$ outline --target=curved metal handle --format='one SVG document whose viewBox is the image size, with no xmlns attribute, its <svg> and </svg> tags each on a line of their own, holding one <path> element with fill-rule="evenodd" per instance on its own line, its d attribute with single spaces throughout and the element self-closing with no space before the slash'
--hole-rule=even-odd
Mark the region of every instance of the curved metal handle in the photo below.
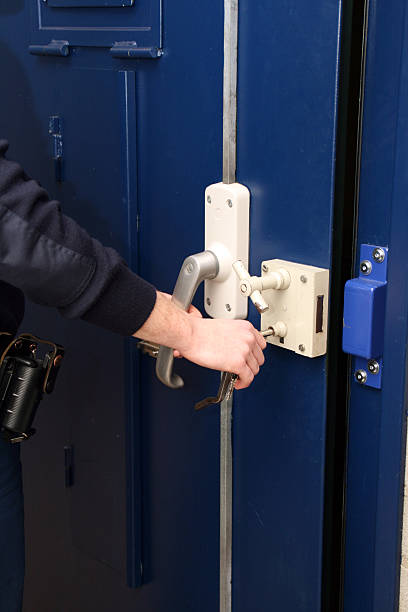
<svg viewBox="0 0 408 612">
<path fill-rule="evenodd" d="M 219 269 L 219 263 L 217 258 L 210 250 L 189 256 L 185 259 L 182 266 L 173 292 L 172 301 L 180 308 L 186 311 L 188 310 L 198 287 L 201 282 L 206 279 L 212 279 L 217 276 Z M 161 346 L 158 354 L 156 366 L 156 374 L 161 382 L 171 388 L 181 388 L 184 384 L 183 379 L 173 372 L 173 363 L 174 361 L 173 348 Z"/>
</svg>

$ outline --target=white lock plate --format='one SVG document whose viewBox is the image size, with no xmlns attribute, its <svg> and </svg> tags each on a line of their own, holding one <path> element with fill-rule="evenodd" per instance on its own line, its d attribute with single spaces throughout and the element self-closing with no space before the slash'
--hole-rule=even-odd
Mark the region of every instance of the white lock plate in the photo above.
<svg viewBox="0 0 408 612">
<path fill-rule="evenodd" d="M 262 262 L 262 277 L 265 278 L 268 274 L 281 268 L 288 270 L 291 280 L 289 287 L 285 290 L 277 290 L 271 289 L 262 291 L 263 296 L 269 305 L 269 310 L 261 316 L 261 329 L 267 329 L 279 320 L 287 325 L 287 334 L 283 339 L 273 336 L 266 337 L 267 342 L 296 352 L 301 355 L 309 357 L 315 357 L 325 354 L 327 350 L 328 303 L 329 281 L 329 270 L 311 266 L 275 259 Z"/>
<path fill-rule="evenodd" d="M 247 318 L 247 298 L 240 292 L 238 279 L 232 267 L 233 263 L 239 259 L 248 267 L 249 237 L 249 215 L 250 193 L 246 187 L 238 183 L 229 184 L 217 183 L 207 187 L 205 194 L 205 249 L 214 252 L 220 262 L 220 270 L 215 280 L 205 280 L 205 310 L 212 318 L 243 319 Z"/>
</svg>

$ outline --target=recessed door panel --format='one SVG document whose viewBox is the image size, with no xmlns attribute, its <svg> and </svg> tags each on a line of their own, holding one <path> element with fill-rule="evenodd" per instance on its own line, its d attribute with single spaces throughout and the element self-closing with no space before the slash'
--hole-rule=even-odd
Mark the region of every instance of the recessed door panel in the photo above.
<svg viewBox="0 0 408 612">
<path fill-rule="evenodd" d="M 148 47 L 161 48 L 161 0 L 125 0 L 120 2 L 116 0 L 62 0 L 51 0 L 47 2 L 40 0 L 31 0 L 31 44 L 47 44 L 52 40 L 67 40 L 70 45 L 111 47 L 116 41 L 134 41 L 140 48 Z"/>
</svg>

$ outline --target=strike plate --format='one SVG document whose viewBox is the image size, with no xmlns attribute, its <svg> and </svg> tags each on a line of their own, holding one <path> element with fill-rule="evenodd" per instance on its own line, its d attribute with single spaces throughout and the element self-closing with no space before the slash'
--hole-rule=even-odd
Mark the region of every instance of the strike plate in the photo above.
<svg viewBox="0 0 408 612">
<path fill-rule="evenodd" d="M 277 346 L 294 351 L 302 356 L 315 357 L 325 354 L 327 349 L 328 295 L 329 287 L 329 270 L 281 260 L 275 259 L 262 262 L 262 279 L 282 268 L 286 269 L 289 273 L 291 278 L 289 287 L 283 290 L 269 289 L 262 291 L 262 295 L 269 306 L 269 310 L 261 315 L 261 329 L 265 330 L 279 322 L 284 323 L 287 331 L 285 337 L 273 336 L 267 336 L 266 341 Z"/>
<path fill-rule="evenodd" d="M 219 273 L 215 279 L 205 281 L 205 292 L 204 303 L 206 312 L 213 318 L 242 319 L 247 318 L 247 298 L 241 294 L 237 277 L 231 265 L 236 261 L 241 260 L 248 266 L 249 236 L 249 215 L 250 193 L 246 187 L 238 183 L 229 184 L 217 183 L 207 187 L 205 194 L 205 250 L 210 250 L 217 256 L 220 266 Z"/>
</svg>

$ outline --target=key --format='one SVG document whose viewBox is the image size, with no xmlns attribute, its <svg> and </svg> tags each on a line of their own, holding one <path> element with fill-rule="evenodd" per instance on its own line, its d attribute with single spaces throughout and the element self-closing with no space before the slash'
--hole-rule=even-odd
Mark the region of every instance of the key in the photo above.
<svg viewBox="0 0 408 612">
<path fill-rule="evenodd" d="M 213 397 L 208 397 L 195 404 L 195 410 L 197 411 L 202 409 L 210 405 L 220 403 L 225 400 L 229 400 L 232 396 L 238 376 L 238 375 L 233 373 L 227 372 L 223 372 L 221 377 L 221 381 L 220 386 L 218 390 L 217 396 Z M 268 329 L 260 332 L 264 337 L 275 335 L 275 331 L 272 327 Z"/>
<path fill-rule="evenodd" d="M 226 399 L 230 399 L 232 395 L 238 375 L 228 372 L 223 372 L 221 378 L 221 382 L 218 391 L 217 396 L 213 397 L 208 397 L 202 400 L 195 405 L 195 410 L 200 410 L 208 406 L 208 405 L 220 403 Z"/>
</svg>

